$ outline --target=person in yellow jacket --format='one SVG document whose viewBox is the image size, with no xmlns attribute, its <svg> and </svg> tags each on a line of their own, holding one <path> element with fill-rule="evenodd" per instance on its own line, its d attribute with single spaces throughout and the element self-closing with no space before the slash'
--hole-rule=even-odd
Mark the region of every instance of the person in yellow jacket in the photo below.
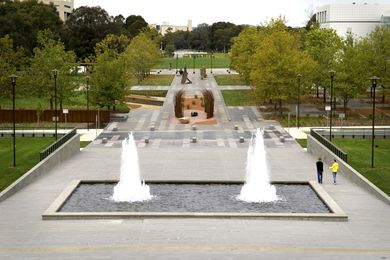
<svg viewBox="0 0 390 260">
<path fill-rule="evenodd" d="M 338 172 L 339 166 L 339 165 L 336 160 L 335 158 L 334 161 L 331 167 L 328 167 L 332 170 L 333 180 L 333 184 L 336 184 L 336 176 Z"/>
</svg>

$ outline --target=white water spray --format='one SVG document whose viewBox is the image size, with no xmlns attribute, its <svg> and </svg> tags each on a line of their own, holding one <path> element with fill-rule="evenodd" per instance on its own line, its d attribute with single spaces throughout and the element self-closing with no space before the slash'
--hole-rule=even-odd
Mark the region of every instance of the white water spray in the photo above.
<svg viewBox="0 0 390 260">
<path fill-rule="evenodd" d="M 114 188 L 114 192 L 112 198 L 116 202 L 132 202 L 148 200 L 152 198 L 150 194 L 150 189 L 148 185 L 146 185 L 144 181 L 141 181 L 138 160 L 138 155 L 136 146 L 132 132 L 130 132 L 127 138 L 122 141 L 121 163 L 120 174 L 120 180 Z"/>
<path fill-rule="evenodd" d="M 278 200 L 278 196 L 276 194 L 276 190 L 274 186 L 270 184 L 269 179 L 269 172 L 267 164 L 266 153 L 264 146 L 263 132 L 258 128 L 252 136 L 251 142 L 249 146 L 247 155 L 246 176 L 246 181 L 244 185 L 241 190 L 241 192 L 237 199 L 247 202 L 269 202 L 273 201 Z"/>
</svg>

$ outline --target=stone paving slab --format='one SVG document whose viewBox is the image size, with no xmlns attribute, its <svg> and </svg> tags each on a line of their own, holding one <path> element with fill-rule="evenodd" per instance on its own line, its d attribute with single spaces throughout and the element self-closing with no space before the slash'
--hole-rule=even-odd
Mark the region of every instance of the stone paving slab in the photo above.
<svg viewBox="0 0 390 260">
<path fill-rule="evenodd" d="M 219 86 L 220 90 L 248 90 L 253 89 L 249 86 Z"/>
<path fill-rule="evenodd" d="M 132 85 L 131 90 L 144 90 L 148 91 L 153 90 L 159 90 L 168 91 L 170 88 L 170 86 L 133 86 Z"/>
</svg>

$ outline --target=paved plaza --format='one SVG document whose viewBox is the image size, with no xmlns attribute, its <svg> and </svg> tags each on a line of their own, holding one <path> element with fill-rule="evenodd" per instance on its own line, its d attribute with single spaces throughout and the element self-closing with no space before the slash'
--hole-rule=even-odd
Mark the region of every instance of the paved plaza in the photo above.
<svg viewBox="0 0 390 260">
<path fill-rule="evenodd" d="M 121 143 L 129 131 L 133 131 L 138 149 L 141 174 L 145 180 L 206 180 L 221 181 L 225 180 L 244 181 L 247 150 L 252 130 L 258 127 L 265 127 L 265 144 L 271 170 L 271 179 L 275 181 L 288 180 L 303 181 L 316 180 L 315 164 L 316 158 L 302 149 L 286 131 L 274 121 L 265 121 L 254 107 L 226 107 L 220 89 L 212 76 L 202 80 L 190 70 L 190 78 L 194 84 L 182 85 L 179 77 L 175 77 L 162 108 L 155 110 L 135 110 L 130 112 L 127 117 L 110 123 L 102 133 L 86 148 L 4 201 L 0 202 L 0 259 L 239 259 L 390 259 L 390 206 L 340 173 L 337 186 L 332 184 L 330 170 L 325 171 L 323 187 L 348 216 L 348 222 L 331 221 L 217 218 L 151 218 L 84 220 L 58 220 L 42 221 L 41 215 L 73 179 L 102 180 L 119 178 Z M 189 94 L 200 94 L 203 88 L 211 90 L 215 97 L 215 113 L 218 125 L 197 125 L 196 130 L 190 125 L 178 125 L 174 123 L 173 102 L 174 92 L 182 88 Z M 193 136 L 197 137 L 197 143 L 190 142 Z M 244 137 L 245 143 L 239 143 L 239 137 Z M 144 138 L 149 138 L 150 142 L 146 144 Z M 107 138 L 107 143 L 102 143 L 103 138 Z M 280 142 L 282 135 L 285 141 Z"/>
</svg>

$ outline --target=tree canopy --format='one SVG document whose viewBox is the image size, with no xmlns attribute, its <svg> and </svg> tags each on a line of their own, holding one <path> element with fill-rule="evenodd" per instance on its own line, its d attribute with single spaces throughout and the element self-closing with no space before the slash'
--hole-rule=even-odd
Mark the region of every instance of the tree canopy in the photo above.
<svg viewBox="0 0 390 260">
<path fill-rule="evenodd" d="M 208 51 L 214 51 L 227 52 L 230 50 L 232 43 L 232 39 L 238 35 L 245 26 L 240 25 L 236 25 L 232 23 L 222 22 L 218 22 L 211 25 L 205 24 L 206 23 L 200 24 L 192 31 L 183 31 L 169 32 L 161 39 L 165 47 L 169 44 L 173 44 L 176 49 L 192 49 Z"/>
<path fill-rule="evenodd" d="M 12 92 L 9 77 L 11 74 L 15 74 L 17 70 L 22 70 L 27 62 L 25 55 L 24 48 L 19 48 L 14 52 L 13 46 L 13 42 L 11 38 L 7 35 L 0 39 L 0 96 L 10 96 L 11 92 Z"/>
<path fill-rule="evenodd" d="M 31 67 L 26 73 L 26 77 L 28 81 L 28 88 L 25 89 L 25 93 L 30 95 L 48 99 L 52 107 L 54 96 L 54 79 L 53 70 L 58 70 L 57 93 L 57 97 L 59 98 L 60 108 L 63 100 L 71 95 L 73 88 L 72 82 L 69 79 L 69 74 L 75 68 L 76 57 L 74 53 L 70 51 L 66 52 L 63 44 L 55 39 L 52 32 L 49 30 L 45 30 L 38 33 L 38 41 L 39 47 L 34 49 L 34 56 L 31 60 Z"/>
<path fill-rule="evenodd" d="M 106 107 L 110 109 L 115 107 L 116 102 L 123 101 L 125 94 L 126 81 L 125 64 L 123 59 L 116 57 L 114 57 L 107 51 L 98 55 L 91 75 L 91 98 L 93 103 L 101 107 Z"/>
<path fill-rule="evenodd" d="M 145 76 L 149 74 L 151 68 L 158 62 L 159 56 L 159 52 L 155 42 L 148 37 L 147 34 L 141 33 L 133 39 L 129 45 L 126 50 L 123 54 L 126 60 L 128 66 L 131 70 L 133 74 L 137 77 L 139 83 L 141 81 L 145 78 Z"/>
<path fill-rule="evenodd" d="M 53 4 L 45 4 L 36 0 L 18 1 L 4 0 L 0 0 L 0 37 L 7 35 L 13 40 L 14 47 L 23 47 L 25 50 L 27 55 L 33 55 L 33 50 L 37 45 L 37 38 L 38 32 L 45 29 L 49 29 L 56 34 L 60 32 L 63 23 L 59 17 L 56 8 Z"/>
<path fill-rule="evenodd" d="M 300 38 L 286 26 L 283 18 L 277 18 L 257 28 L 246 28 L 240 33 L 238 37 L 234 38 L 231 52 L 233 68 L 237 69 L 254 88 L 255 96 L 257 103 L 269 101 L 273 101 L 275 105 L 279 103 L 280 109 L 283 101 L 297 98 L 297 76 L 299 73 L 302 77 L 302 91 L 304 91 L 304 86 L 309 87 L 313 76 L 314 70 L 317 65 L 306 51 L 301 50 Z"/>
<path fill-rule="evenodd" d="M 133 38 L 123 51 L 122 47 L 130 40 L 125 36 L 120 36 L 108 35 L 104 40 L 97 44 L 96 49 L 97 56 L 91 76 L 91 96 L 93 102 L 101 107 L 114 108 L 117 103 L 123 101 L 126 93 L 126 87 L 129 82 L 140 81 L 147 75 L 154 64 L 158 61 L 159 53 L 156 43 L 149 37 L 147 33 L 141 33 Z"/>
<path fill-rule="evenodd" d="M 130 39 L 135 37 L 136 36 L 143 30 L 148 26 L 148 24 L 144 19 L 142 16 L 136 15 L 131 15 L 127 17 L 123 26 L 125 30 L 126 34 Z"/>
<path fill-rule="evenodd" d="M 310 55 L 319 65 L 319 67 L 314 80 L 317 86 L 322 86 L 324 89 L 324 102 L 326 102 L 326 87 L 328 86 L 329 78 L 329 71 L 335 69 L 337 55 L 338 55 L 342 48 L 342 40 L 337 34 L 335 30 L 331 29 L 320 29 L 317 24 L 306 36 L 306 48 Z"/>
<path fill-rule="evenodd" d="M 112 19 L 105 10 L 99 7 L 89 7 L 83 6 L 74 10 L 74 11 L 69 17 L 65 24 L 62 37 L 63 37 L 67 49 L 74 51 L 78 57 L 82 60 L 94 54 L 95 45 L 99 42 L 104 39 L 104 37 L 112 32 L 114 28 L 112 21 Z"/>
</svg>

